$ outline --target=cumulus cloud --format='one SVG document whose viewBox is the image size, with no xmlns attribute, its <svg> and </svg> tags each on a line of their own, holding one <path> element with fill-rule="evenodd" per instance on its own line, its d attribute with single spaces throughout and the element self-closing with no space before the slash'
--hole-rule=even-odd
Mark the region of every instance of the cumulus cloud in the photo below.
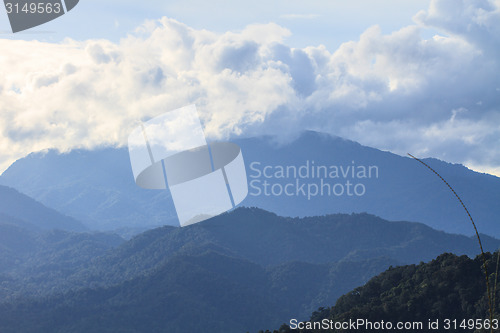
<svg viewBox="0 0 500 333">
<path fill-rule="evenodd" d="M 285 140 L 303 129 L 315 129 L 355 140 L 364 144 L 404 154 L 409 151 L 421 156 L 432 156 L 490 171 L 500 166 L 500 127 L 500 83 L 498 62 L 500 26 L 498 1 L 433 0 L 428 11 L 416 13 L 415 24 L 385 35 L 377 25 L 367 29 L 358 40 L 344 43 L 335 51 L 319 45 L 296 50 L 286 45 L 288 30 L 273 23 L 247 26 L 243 31 L 218 34 L 204 30 L 197 30 L 169 18 L 147 22 L 117 43 L 104 40 L 75 41 L 70 39 L 58 44 L 4 40 L 0 40 L 3 52 L 0 58 L 0 161 L 3 169 L 14 159 L 36 150 L 57 148 L 63 151 L 78 147 L 92 148 L 103 145 L 123 145 L 137 123 L 178 107 L 196 103 L 208 138 L 225 138 L 241 135 L 279 134 Z M 430 27 L 443 33 L 430 39 L 421 38 L 421 30 Z"/>
<path fill-rule="evenodd" d="M 434 27 L 451 35 L 459 36 L 465 39 L 472 44 L 477 45 L 482 51 L 489 51 L 498 54 L 500 45 L 500 8 L 498 0 L 441 0 L 432 2 L 428 11 L 422 11 L 415 16 L 415 20 L 420 23 L 427 26 Z"/>
</svg>

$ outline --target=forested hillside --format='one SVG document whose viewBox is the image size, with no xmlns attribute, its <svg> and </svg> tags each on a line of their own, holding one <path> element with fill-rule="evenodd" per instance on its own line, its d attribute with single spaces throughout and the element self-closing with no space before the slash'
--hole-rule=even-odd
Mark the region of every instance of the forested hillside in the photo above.
<svg viewBox="0 0 500 333">
<path fill-rule="evenodd" d="M 314 323 L 343 323 L 360 319 L 373 323 L 383 321 L 396 327 L 397 323 L 422 323 L 422 329 L 394 329 L 390 331 L 411 332 L 442 332 L 446 331 L 461 332 L 487 332 L 491 330 L 482 330 L 489 321 L 489 308 L 482 257 L 478 256 L 474 259 L 463 256 L 445 253 L 428 263 L 391 268 L 370 280 L 366 285 L 355 289 L 339 298 L 332 308 L 320 308 L 312 314 L 309 323 L 300 324 L 304 329 L 291 330 L 296 324 L 285 325 L 273 332 L 306 332 L 310 333 L 329 332 L 340 332 L 334 325 L 332 329 L 314 329 Z M 500 299 L 498 295 L 500 283 L 495 277 L 498 251 L 494 255 L 486 253 L 487 265 L 492 293 L 496 291 L 497 297 L 491 297 L 495 302 L 495 312 L 493 324 L 498 332 L 500 328 Z M 362 326 L 356 329 L 349 327 L 341 332 L 379 332 L 382 329 L 366 329 L 370 326 Z M 429 320 L 437 325 L 437 329 L 429 329 Z M 499 283 L 495 289 L 495 280 Z"/>
<path fill-rule="evenodd" d="M 4 240 L 0 249 L 2 268 L 0 275 L 0 332 L 64 332 L 113 331 L 148 332 L 161 330 L 171 332 L 237 332 L 256 331 L 264 327 L 276 327 L 291 318 L 306 320 L 316 308 L 334 303 L 338 298 L 391 266 L 429 261 L 445 251 L 474 256 L 479 251 L 475 239 L 434 230 L 422 224 L 406 222 L 390 222 L 369 214 L 340 214 L 303 218 L 286 218 L 255 208 L 240 208 L 204 222 L 183 228 L 168 226 L 147 231 L 126 242 L 116 235 L 99 233 L 76 233 L 61 231 L 30 231 L 7 220 L 1 226 Z M 485 246 L 490 249 L 500 246 L 499 240 L 483 236 Z"/>
</svg>

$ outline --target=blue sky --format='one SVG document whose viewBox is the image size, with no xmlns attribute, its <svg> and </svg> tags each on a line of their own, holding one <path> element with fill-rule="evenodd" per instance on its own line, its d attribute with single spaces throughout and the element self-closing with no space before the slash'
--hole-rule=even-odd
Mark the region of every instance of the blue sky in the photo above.
<svg viewBox="0 0 500 333">
<path fill-rule="evenodd" d="M 19 34 L 11 34 L 5 12 L 1 13 L 0 62 L 0 170 L 30 152 L 48 148 L 56 148 L 65 151 L 75 148 L 125 144 L 127 135 L 137 122 L 185 105 L 196 103 L 207 134 L 214 138 L 274 134 L 286 141 L 305 128 L 322 131 L 357 141 L 366 145 L 403 154 L 410 152 L 421 157 L 430 156 L 465 165 L 477 170 L 500 175 L 500 79 L 498 75 L 500 54 L 500 0 L 364 1 L 259 1 L 246 2 L 224 1 L 82 1 L 71 12 L 54 21 Z"/>
<path fill-rule="evenodd" d="M 35 39 L 56 42 L 68 37 L 79 40 L 105 38 L 116 42 L 134 30 L 146 20 L 156 19 L 166 16 L 177 20 L 197 29 L 205 29 L 220 33 L 230 30 L 235 31 L 244 29 L 249 24 L 274 22 L 290 30 L 292 35 L 287 39 L 287 45 L 294 47 L 304 47 L 322 44 L 333 50 L 345 41 L 356 40 L 369 26 L 378 25 L 387 33 L 397 30 L 403 26 L 414 24 L 412 18 L 418 11 L 427 9 L 431 0 L 378 0 L 374 1 L 364 0 L 343 1 L 339 0 L 304 1 L 296 0 L 262 1 L 235 1 L 225 0 L 203 1 L 114 1 L 81 0 L 77 9 L 67 16 L 17 35 L 6 34 L 10 29 L 3 6 L 0 31 L 4 32 L 2 37 L 17 39 Z M 430 36 L 431 32 L 427 31 L 423 33 Z"/>
</svg>

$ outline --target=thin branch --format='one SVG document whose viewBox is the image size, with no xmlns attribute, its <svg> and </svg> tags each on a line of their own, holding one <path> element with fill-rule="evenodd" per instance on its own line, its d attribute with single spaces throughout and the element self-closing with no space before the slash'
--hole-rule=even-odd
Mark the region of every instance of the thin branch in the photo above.
<svg viewBox="0 0 500 333">
<path fill-rule="evenodd" d="M 480 247 L 483 264 L 484 269 L 486 278 L 486 282 L 488 301 L 490 318 L 490 322 L 492 322 L 494 314 L 494 304 L 492 304 L 488 272 L 487 269 L 487 263 L 481 240 L 475 223 L 471 215 L 462 200 L 450 184 L 436 171 L 427 164 L 418 158 L 409 153 L 408 155 L 419 162 L 425 166 L 441 179 L 448 187 L 453 193 L 460 203 L 466 212 L 474 228 L 478 242 Z M 491 328 L 491 332 L 493 332 L 493 328 Z"/>
</svg>

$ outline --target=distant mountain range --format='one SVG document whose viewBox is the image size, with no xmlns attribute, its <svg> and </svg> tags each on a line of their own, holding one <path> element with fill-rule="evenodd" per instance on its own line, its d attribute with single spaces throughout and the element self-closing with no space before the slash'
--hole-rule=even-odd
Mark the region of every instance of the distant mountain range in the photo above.
<svg viewBox="0 0 500 333">
<path fill-rule="evenodd" d="M 341 296 L 391 266 L 429 261 L 444 252 L 474 256 L 480 251 L 475 237 L 449 233 L 472 234 L 472 228 L 462 209 L 440 180 L 414 160 L 315 132 L 307 132 L 289 144 L 275 145 L 271 138 L 238 139 L 246 162 L 250 192 L 243 204 L 254 208 L 240 208 L 192 226 L 178 229 L 175 211 L 168 191 L 148 191 L 135 186 L 126 149 L 107 148 L 93 151 L 77 150 L 64 155 L 51 151 L 32 154 L 14 163 L 0 178 L 0 204 L 0 332 L 106 331 L 141 332 L 147 331 L 190 332 L 243 332 L 278 326 L 291 318 L 306 319 L 318 307 L 331 305 Z M 485 250 L 493 251 L 500 247 L 500 240 L 484 234 L 499 235 L 500 229 L 495 219 L 500 209 L 495 203 L 500 196 L 499 178 L 433 159 L 427 159 L 458 191 L 476 220 Z M 311 190 L 329 187 L 343 194 L 314 195 Z M 424 222 L 391 222 L 368 212 L 398 221 L 408 220 Z M 116 234 L 137 235 L 127 241 Z M 257 207 L 263 207 L 283 215 L 300 217 L 283 217 Z M 314 315 L 331 315 L 323 310 Z"/>
<path fill-rule="evenodd" d="M 423 224 L 406 222 L 390 222 L 369 214 L 337 214 L 319 217 L 297 218 L 282 217 L 256 208 L 240 208 L 204 222 L 183 228 L 167 226 L 147 231 L 127 241 L 113 235 L 101 233 L 76 233 L 61 231 L 32 232 L 19 227 L 2 229 L 4 238 L 18 240 L 13 242 L 0 241 L 4 248 L 0 261 L 8 261 L 12 253 L 22 248 L 22 258 L 10 263 L 0 274 L 0 332 L 34 332 L 57 331 L 88 332 L 128 332 L 162 331 L 187 333 L 194 332 L 243 332 L 278 326 L 291 318 L 307 319 L 311 312 L 321 306 L 333 304 L 338 297 L 391 266 L 430 260 L 443 252 L 473 255 L 479 252 L 476 239 L 434 230 Z M 498 249 L 500 241 L 483 235 L 485 249 Z"/>
<path fill-rule="evenodd" d="M 14 163 L 7 171 L 3 173 L 1 183 L 10 184 L 15 188 L 35 199 L 57 210 L 84 222 L 92 229 L 107 229 L 135 227 L 142 231 L 147 227 L 176 223 L 175 209 L 169 198 L 169 193 L 162 191 L 145 191 L 135 185 L 131 170 L 127 151 L 122 149 L 109 149 L 90 151 L 74 151 L 68 154 L 59 154 L 54 151 L 49 151 L 45 153 L 34 153 Z M 19 183 L 13 180 L 18 179 Z"/>
<path fill-rule="evenodd" d="M 15 189 L 0 185 L 0 223 L 20 226 L 29 229 L 38 229 L 47 230 L 56 229 L 72 231 L 84 231 L 89 229 L 73 218 L 64 215 L 53 209 L 47 207 L 33 199 L 19 192 Z"/>
<path fill-rule="evenodd" d="M 250 193 L 241 205 L 249 207 L 254 206 L 285 216 L 312 216 L 335 213 L 367 212 L 391 220 L 401 220 L 422 222 L 436 229 L 448 232 L 472 235 L 474 231 L 459 203 L 449 190 L 437 177 L 415 160 L 364 146 L 351 141 L 315 132 L 305 132 L 300 137 L 286 144 L 276 144 L 271 136 L 234 140 L 241 146 L 247 170 Z M 168 191 L 144 190 L 135 185 L 126 148 L 105 148 L 92 151 L 76 150 L 64 155 L 53 151 L 34 153 L 15 162 L 0 176 L 0 183 L 12 187 L 61 212 L 82 221 L 91 229 L 104 230 L 124 228 L 132 233 L 135 227 L 138 232 L 154 226 L 177 224 L 176 213 Z M 439 172 L 459 193 L 475 219 L 480 232 L 500 238 L 500 225 L 498 218 L 500 211 L 500 178 L 472 171 L 461 165 L 451 164 L 434 159 L 424 160 Z"/>
</svg>

